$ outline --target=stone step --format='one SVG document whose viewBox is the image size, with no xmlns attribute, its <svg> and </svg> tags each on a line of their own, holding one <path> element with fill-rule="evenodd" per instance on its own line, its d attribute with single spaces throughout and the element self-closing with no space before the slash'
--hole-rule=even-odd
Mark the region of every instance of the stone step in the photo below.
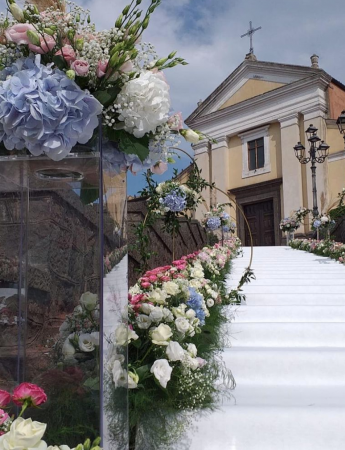
<svg viewBox="0 0 345 450">
<path fill-rule="evenodd" d="M 232 347 L 280 347 L 287 348 L 292 347 L 296 348 L 301 347 L 343 348 L 345 351 L 345 323 L 334 323 L 330 322 L 308 323 L 300 322 L 288 323 L 284 322 L 280 323 L 252 323 L 231 323 L 228 327 Z"/>
<path fill-rule="evenodd" d="M 226 365 L 232 372 L 238 385 L 264 385 L 268 386 L 272 385 L 277 386 L 287 385 L 324 386 L 340 386 L 345 387 L 345 349 L 333 348 L 288 348 L 242 347 L 236 347 L 229 349 L 225 349 L 223 356 Z"/>
<path fill-rule="evenodd" d="M 340 293 L 329 295 L 321 293 L 315 293 L 295 294 L 291 293 L 287 294 L 267 293 L 248 293 L 244 290 L 244 294 L 246 294 L 246 304 L 248 305 L 276 305 L 274 306 L 283 305 L 297 306 L 306 305 L 328 305 L 330 306 L 345 305 L 345 295 Z"/>
</svg>

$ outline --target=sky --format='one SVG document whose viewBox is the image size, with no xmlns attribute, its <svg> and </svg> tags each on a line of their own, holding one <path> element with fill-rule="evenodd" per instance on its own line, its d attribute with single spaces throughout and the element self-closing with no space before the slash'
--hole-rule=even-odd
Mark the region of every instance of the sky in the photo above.
<svg viewBox="0 0 345 450">
<path fill-rule="evenodd" d="M 242 34 L 246 33 L 249 27 L 249 21 L 253 21 L 253 27 L 263 27 L 254 34 L 254 52 L 258 60 L 310 66 L 310 56 L 315 53 L 320 57 L 319 63 L 321 68 L 340 81 L 345 83 L 345 51 L 344 47 L 345 15 L 344 0 L 327 1 L 323 0 L 162 0 L 160 5 L 152 16 L 151 22 L 143 37 L 143 41 L 154 44 L 159 55 L 166 56 L 173 50 L 177 50 L 178 55 L 186 59 L 189 65 L 176 67 L 165 72 L 170 85 L 172 108 L 183 113 L 185 119 L 196 109 L 198 100 L 204 100 L 243 60 L 249 49 L 249 37 L 241 38 Z M 98 29 L 110 28 L 129 0 L 77 0 L 77 2 L 91 10 L 91 17 Z M 128 193 L 133 196 L 143 184 L 143 178 L 140 174 L 135 177 L 128 175 Z M 188 157 L 182 157 L 174 166 L 180 169 L 186 167 L 189 163 Z M 160 176 L 159 181 L 171 177 L 172 169 L 164 176 Z M 4 10 L 4 0 L 0 0 L 1 10 Z M 143 8 L 148 4 L 148 0 L 143 0 L 142 4 Z M 188 150 L 188 144 L 184 143 L 182 147 Z"/>
</svg>

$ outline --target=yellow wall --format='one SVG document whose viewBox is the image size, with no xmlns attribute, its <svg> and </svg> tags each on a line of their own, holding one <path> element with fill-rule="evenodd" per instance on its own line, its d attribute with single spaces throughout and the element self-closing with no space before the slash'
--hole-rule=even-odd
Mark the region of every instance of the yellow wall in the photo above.
<svg viewBox="0 0 345 450">
<path fill-rule="evenodd" d="M 345 159 L 342 159 L 334 161 L 328 161 L 328 181 L 329 203 L 328 207 L 332 207 L 337 200 L 337 195 L 345 186 Z M 332 126 L 327 127 L 327 134 L 326 141 L 329 146 L 330 144 L 330 150 L 329 148 L 330 155 L 340 152 L 344 150 L 344 142 L 342 136 L 339 131 L 338 127 Z"/>
<path fill-rule="evenodd" d="M 281 83 L 263 81 L 250 79 L 222 105 L 219 109 L 223 109 L 246 100 L 265 93 L 285 85 Z"/>
<path fill-rule="evenodd" d="M 228 189 L 232 189 L 275 179 L 282 177 L 282 169 L 280 143 L 280 123 L 272 123 L 269 128 L 269 144 L 270 150 L 271 172 L 246 178 L 242 178 L 242 140 L 237 136 L 231 137 L 229 141 L 229 155 L 228 178 Z"/>
</svg>

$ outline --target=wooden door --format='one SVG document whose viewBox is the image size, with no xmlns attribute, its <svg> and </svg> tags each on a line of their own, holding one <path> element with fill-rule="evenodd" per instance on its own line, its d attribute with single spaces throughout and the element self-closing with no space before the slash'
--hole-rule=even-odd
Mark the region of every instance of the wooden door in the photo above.
<svg viewBox="0 0 345 450">
<path fill-rule="evenodd" d="M 274 216 L 273 207 L 273 199 L 244 206 L 244 213 L 248 221 L 252 233 L 253 243 L 254 246 L 275 246 L 275 240 Z M 245 245 L 250 246 L 250 239 L 247 226 L 245 228 Z"/>
</svg>

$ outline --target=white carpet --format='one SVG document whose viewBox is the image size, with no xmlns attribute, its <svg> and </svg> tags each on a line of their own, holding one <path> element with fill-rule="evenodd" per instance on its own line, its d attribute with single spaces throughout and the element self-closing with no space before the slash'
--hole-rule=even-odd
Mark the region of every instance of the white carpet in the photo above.
<svg viewBox="0 0 345 450">
<path fill-rule="evenodd" d="M 253 266 L 257 279 L 244 287 L 248 302 L 237 309 L 235 321 L 229 326 L 232 348 L 226 349 L 223 355 L 227 365 L 232 371 L 238 385 L 234 392 L 236 402 L 223 403 L 218 411 L 203 418 L 197 423 L 198 431 L 191 436 L 191 450 L 345 450 L 345 267 L 329 259 L 284 247 L 255 247 Z M 232 288 L 238 281 L 249 261 L 249 248 L 244 248 L 244 257 L 235 260 L 229 284 Z"/>
</svg>

